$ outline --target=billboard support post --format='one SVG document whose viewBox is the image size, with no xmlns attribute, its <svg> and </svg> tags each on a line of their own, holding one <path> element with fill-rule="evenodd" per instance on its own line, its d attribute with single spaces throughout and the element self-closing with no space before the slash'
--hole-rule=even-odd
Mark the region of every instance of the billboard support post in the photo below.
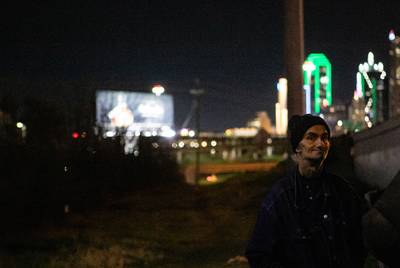
<svg viewBox="0 0 400 268">
<path fill-rule="evenodd" d="M 196 134 L 195 136 L 198 144 L 200 144 L 200 114 L 201 116 L 200 109 L 200 103 L 201 103 L 200 99 L 203 94 L 204 94 L 204 90 L 202 89 L 191 89 L 190 92 L 191 95 L 194 96 L 195 113 L 196 117 L 196 124 L 195 128 L 196 128 L 195 132 Z M 195 156 L 195 184 L 197 185 L 199 181 L 200 177 L 200 146 L 197 146 Z"/>
</svg>

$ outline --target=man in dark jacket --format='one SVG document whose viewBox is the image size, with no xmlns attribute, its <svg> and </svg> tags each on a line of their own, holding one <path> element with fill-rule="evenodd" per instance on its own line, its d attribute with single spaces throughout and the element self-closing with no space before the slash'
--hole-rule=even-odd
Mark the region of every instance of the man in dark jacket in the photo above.
<svg viewBox="0 0 400 268">
<path fill-rule="evenodd" d="M 330 131 L 328 126 L 322 118 L 312 115 L 292 116 L 288 126 L 288 136 L 291 143 L 297 165 L 291 174 L 283 178 L 276 183 L 263 202 L 256 224 L 255 228 L 246 250 L 246 255 L 251 268 L 282 267 L 311 268 L 348 267 L 354 268 L 363 267 L 365 255 L 361 232 L 361 201 L 346 181 L 336 176 L 326 172 L 323 165 L 330 148 Z"/>
</svg>

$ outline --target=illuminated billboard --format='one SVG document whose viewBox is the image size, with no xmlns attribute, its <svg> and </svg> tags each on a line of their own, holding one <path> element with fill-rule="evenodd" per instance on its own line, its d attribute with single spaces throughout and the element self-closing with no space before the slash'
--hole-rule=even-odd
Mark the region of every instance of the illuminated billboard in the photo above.
<svg viewBox="0 0 400 268">
<path fill-rule="evenodd" d="M 150 93 L 119 91 L 101 90 L 96 92 L 96 124 L 106 130 L 119 129 L 125 129 L 128 131 L 136 132 L 145 131 L 157 131 L 163 128 L 172 128 L 173 124 L 173 101 L 172 96 L 163 94 L 159 96 Z"/>
</svg>

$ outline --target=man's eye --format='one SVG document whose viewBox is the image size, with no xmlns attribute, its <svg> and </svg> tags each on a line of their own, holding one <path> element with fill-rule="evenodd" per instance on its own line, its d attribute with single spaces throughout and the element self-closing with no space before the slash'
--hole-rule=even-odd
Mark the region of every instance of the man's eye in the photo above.
<svg viewBox="0 0 400 268">
<path fill-rule="evenodd" d="M 317 137 L 314 135 L 308 135 L 307 134 L 306 139 L 311 140 L 313 140 Z"/>
</svg>

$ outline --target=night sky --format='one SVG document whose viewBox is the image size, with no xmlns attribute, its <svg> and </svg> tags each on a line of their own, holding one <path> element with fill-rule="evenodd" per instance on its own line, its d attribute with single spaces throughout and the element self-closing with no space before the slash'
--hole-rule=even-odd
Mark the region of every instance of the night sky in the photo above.
<svg viewBox="0 0 400 268">
<path fill-rule="evenodd" d="M 176 127 L 180 127 L 190 109 L 191 101 L 189 90 L 197 85 L 205 89 L 202 110 L 202 129 L 219 131 L 229 127 L 242 126 L 258 112 L 266 109 L 273 120 L 276 95 L 276 82 L 283 74 L 283 1 L 82 1 L 75 3 L 18 2 L 2 8 L 1 27 L 0 93 L 12 89 L 17 96 L 34 95 L 54 100 L 62 99 L 74 102 L 85 96 L 84 87 L 79 83 L 94 84 L 103 89 L 111 84 L 114 89 L 150 90 L 153 83 L 161 83 L 174 98 Z M 370 50 L 375 53 L 377 61 L 388 63 L 388 31 L 392 29 L 400 31 L 400 1 L 360 1 L 304 0 L 305 14 L 305 52 L 324 52 L 333 64 L 333 89 L 334 101 L 349 102 L 355 87 L 355 74 L 359 63 L 365 61 Z M 55 82 L 41 89 L 33 85 L 49 83 Z M 75 83 L 76 87 L 65 87 L 63 83 L 70 85 Z"/>
</svg>

